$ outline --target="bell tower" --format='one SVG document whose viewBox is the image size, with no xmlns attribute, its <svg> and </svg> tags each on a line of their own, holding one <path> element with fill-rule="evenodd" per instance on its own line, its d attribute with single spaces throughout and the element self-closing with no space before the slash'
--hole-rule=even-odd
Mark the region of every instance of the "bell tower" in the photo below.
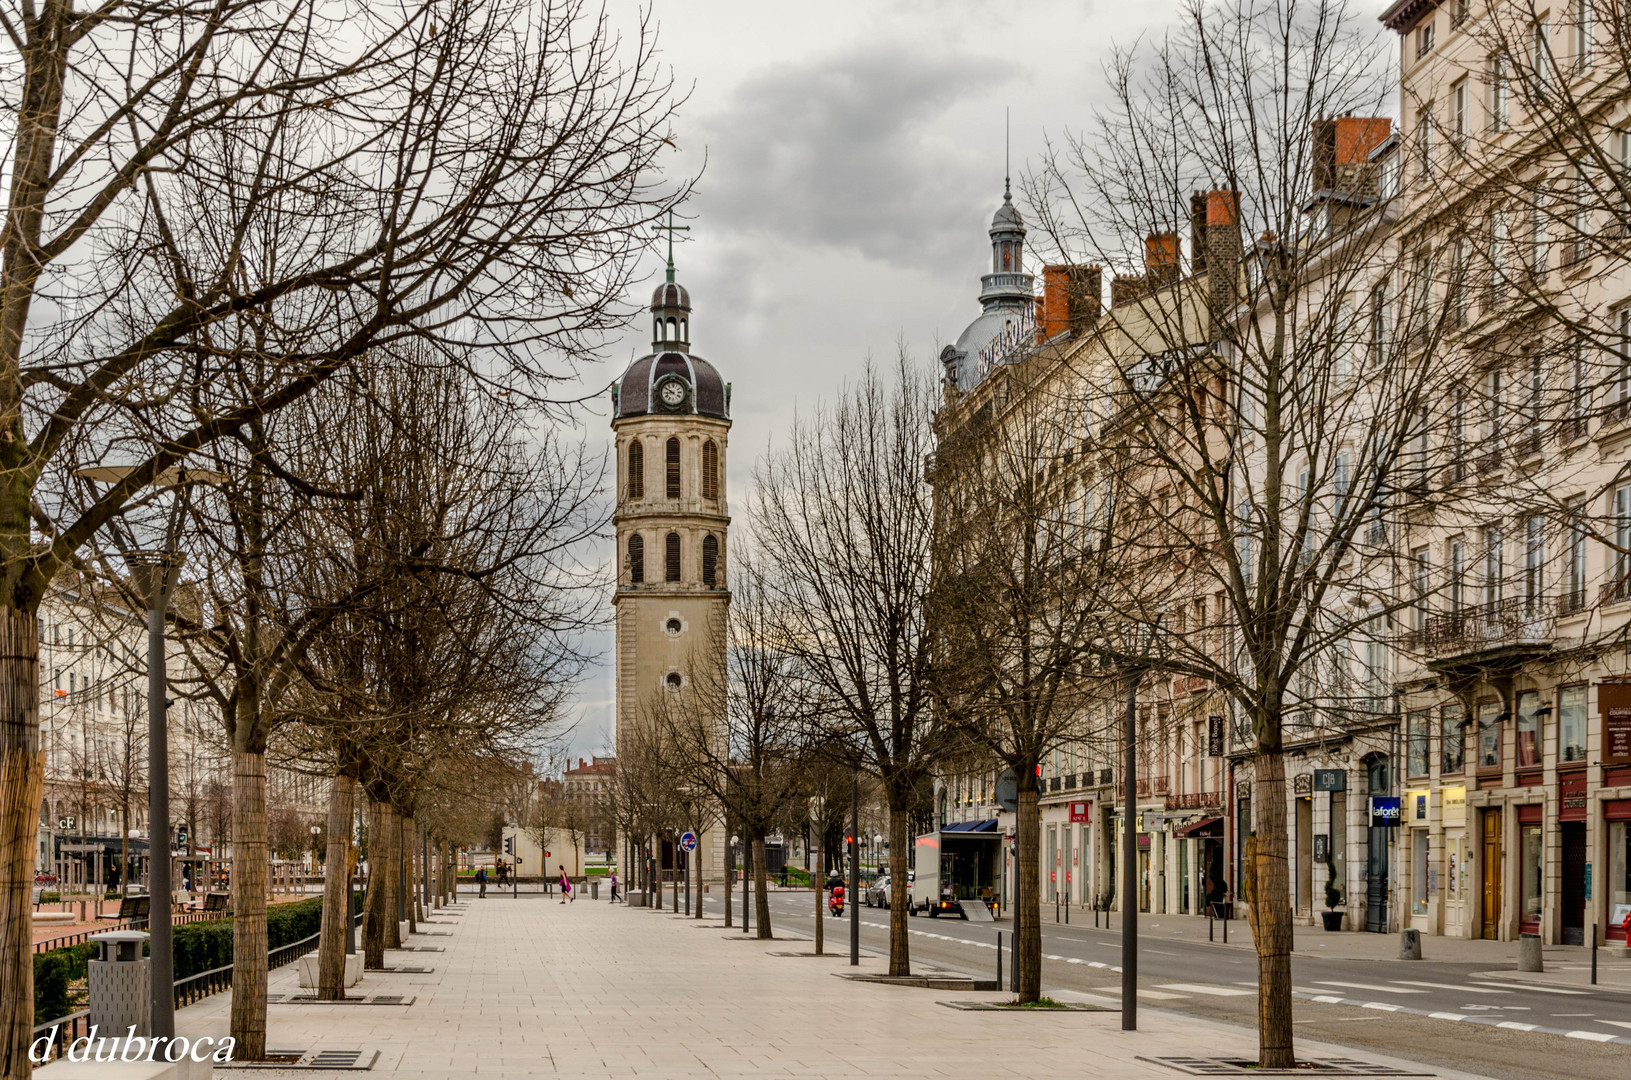
<svg viewBox="0 0 1631 1080">
<path fill-rule="evenodd" d="M 722 691 L 726 679 L 725 620 L 728 609 L 728 509 L 726 481 L 730 388 L 711 364 L 691 351 L 689 293 L 676 281 L 671 246 L 665 281 L 656 288 L 651 301 L 652 353 L 633 361 L 612 389 L 614 440 L 617 458 L 617 497 L 614 518 L 618 556 L 615 595 L 616 719 L 619 747 L 635 726 L 670 708 L 719 712 L 714 727 L 724 728 Z M 699 835 L 699 864 L 705 882 L 724 879 L 725 831 L 717 822 Z M 654 849 L 664 869 L 675 868 L 673 846 L 660 838 Z M 619 838 L 637 844 L 644 838 Z"/>
</svg>

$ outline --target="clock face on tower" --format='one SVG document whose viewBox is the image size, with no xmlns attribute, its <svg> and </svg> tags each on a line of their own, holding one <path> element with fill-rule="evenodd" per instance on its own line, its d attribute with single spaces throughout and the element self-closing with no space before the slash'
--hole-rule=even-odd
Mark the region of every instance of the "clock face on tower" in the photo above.
<svg viewBox="0 0 1631 1080">
<path fill-rule="evenodd" d="M 661 386 L 658 391 L 659 400 L 664 407 L 670 410 L 677 410 L 684 405 L 687 394 L 685 384 L 678 378 L 668 378 Z"/>
</svg>

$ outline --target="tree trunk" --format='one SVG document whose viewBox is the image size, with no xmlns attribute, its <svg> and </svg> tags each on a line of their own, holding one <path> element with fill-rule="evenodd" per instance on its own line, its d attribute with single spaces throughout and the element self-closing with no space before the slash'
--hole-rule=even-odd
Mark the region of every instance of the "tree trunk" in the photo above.
<svg viewBox="0 0 1631 1080">
<path fill-rule="evenodd" d="M 332 779 L 327 821 L 323 909 L 320 931 L 317 998 L 324 1000 L 344 999 L 344 975 L 347 920 L 351 917 L 349 860 L 351 824 L 356 778 L 342 771 Z"/>
<path fill-rule="evenodd" d="M 233 929 L 233 965 L 230 1034 L 236 1041 L 235 1059 L 257 1061 L 265 1058 L 268 962 L 267 916 L 268 858 L 265 764 L 264 753 L 252 751 L 234 751 L 234 775 L 232 888 L 234 912 Z"/>
<path fill-rule="evenodd" d="M 381 863 L 380 867 L 384 902 L 384 940 L 386 949 L 399 949 L 403 944 L 400 925 L 401 918 L 400 871 L 400 822 L 393 806 L 388 801 L 381 804 Z"/>
<path fill-rule="evenodd" d="M 364 906 L 365 913 L 363 937 L 365 956 L 365 968 L 376 970 L 384 966 L 384 953 L 386 946 L 387 901 L 384 847 L 384 837 L 388 830 L 384 822 L 388 812 L 383 803 L 370 799 L 369 806 L 368 858 L 369 867 Z"/>
<path fill-rule="evenodd" d="M 30 1076 L 29 1047 L 32 1038 L 34 990 L 33 985 L 31 895 L 45 757 L 39 751 L 37 657 L 33 615 L 8 610 L 0 618 L 1 648 L 8 677 L 2 682 L 8 701 L 0 716 L 0 829 L 0 951 L 0 1009 L 4 1009 L 4 1044 L 0 1051 L 0 1065 L 7 1080 Z"/>
<path fill-rule="evenodd" d="M 400 919 L 407 922 L 410 934 L 418 931 L 416 878 L 414 869 L 417 863 L 415 856 L 416 823 L 412 817 L 400 816 L 397 836 L 400 847 L 398 874 L 396 879 L 402 892 L 399 901 L 401 905 Z"/>
<path fill-rule="evenodd" d="M 1014 991 L 1016 1003 L 1036 1002 L 1040 996 L 1041 949 L 1039 878 L 1039 818 L 1038 795 L 1034 785 L 1025 785 L 1022 780 L 1017 796 L 1016 835 L 1017 842 L 1014 941 L 1016 967 Z M 1028 775 L 1025 770 L 1016 769 L 1016 774 L 1022 777 Z M 1034 765 L 1028 774 L 1034 777 Z"/>
<path fill-rule="evenodd" d="M 764 836 L 760 833 L 753 836 L 752 842 L 755 897 L 755 916 L 758 922 L 756 935 L 759 940 L 769 940 L 773 938 L 772 926 L 768 901 L 767 880 L 767 863 Z"/>
<path fill-rule="evenodd" d="M 893 976 L 910 976 L 910 951 L 907 924 L 911 902 L 908 878 L 910 869 L 909 862 L 913 849 L 909 815 L 903 808 L 890 807 L 889 812 L 891 892 L 889 913 L 890 927 L 890 951 L 888 975 Z"/>
<path fill-rule="evenodd" d="M 1293 1039 L 1291 957 L 1292 937 L 1287 850 L 1284 762 L 1282 750 L 1260 750 L 1256 757 L 1253 799 L 1255 820 L 1253 893 L 1249 910 L 1259 969 L 1258 1015 L 1261 1068 L 1290 1069 L 1295 1061 Z"/>
</svg>

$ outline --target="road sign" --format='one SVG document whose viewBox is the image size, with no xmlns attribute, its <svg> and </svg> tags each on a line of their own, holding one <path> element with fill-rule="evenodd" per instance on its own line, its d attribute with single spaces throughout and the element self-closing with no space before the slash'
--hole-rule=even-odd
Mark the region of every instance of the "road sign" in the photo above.
<svg viewBox="0 0 1631 1080">
<path fill-rule="evenodd" d="M 681 848 L 688 852 L 694 851 L 697 847 L 698 841 L 695 833 L 687 832 L 681 835 L 680 844 Z"/>
<path fill-rule="evenodd" d="M 995 787 L 995 800 L 1001 808 L 1009 812 L 1017 812 L 1017 777 L 1012 769 L 1006 769 L 998 776 Z"/>
</svg>

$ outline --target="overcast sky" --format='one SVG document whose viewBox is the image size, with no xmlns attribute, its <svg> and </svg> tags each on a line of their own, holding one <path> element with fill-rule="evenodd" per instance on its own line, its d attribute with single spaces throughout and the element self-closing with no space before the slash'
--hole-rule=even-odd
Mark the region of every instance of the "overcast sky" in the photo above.
<svg viewBox="0 0 1631 1080">
<path fill-rule="evenodd" d="M 675 170 L 702 172 L 675 261 L 693 302 L 692 346 L 734 384 L 727 488 L 739 536 L 751 465 L 799 408 L 832 393 L 870 357 L 889 360 L 900 340 L 924 366 L 978 314 L 978 277 L 989 264 L 986 229 L 1001 199 L 1004 168 L 1004 108 L 1011 108 L 1014 172 L 1037 158 L 1047 135 L 1081 127 L 1100 93 L 1109 49 L 1161 31 L 1177 11 L 1175 0 L 1007 0 L 1001 4 L 956 0 L 878 0 L 795 5 L 757 0 L 654 0 L 663 58 L 691 96 L 679 119 Z M 572 752 L 583 755 L 611 748 L 614 714 L 610 636 L 602 635 L 602 662 L 582 684 Z M 594 375 L 608 382 L 648 346 L 643 321 Z M 603 396 L 588 422 L 591 438 L 606 439 L 608 406 Z M 662 268 L 657 259 L 637 302 L 645 304 Z M 634 6 L 613 1 L 625 18 Z"/>
</svg>

